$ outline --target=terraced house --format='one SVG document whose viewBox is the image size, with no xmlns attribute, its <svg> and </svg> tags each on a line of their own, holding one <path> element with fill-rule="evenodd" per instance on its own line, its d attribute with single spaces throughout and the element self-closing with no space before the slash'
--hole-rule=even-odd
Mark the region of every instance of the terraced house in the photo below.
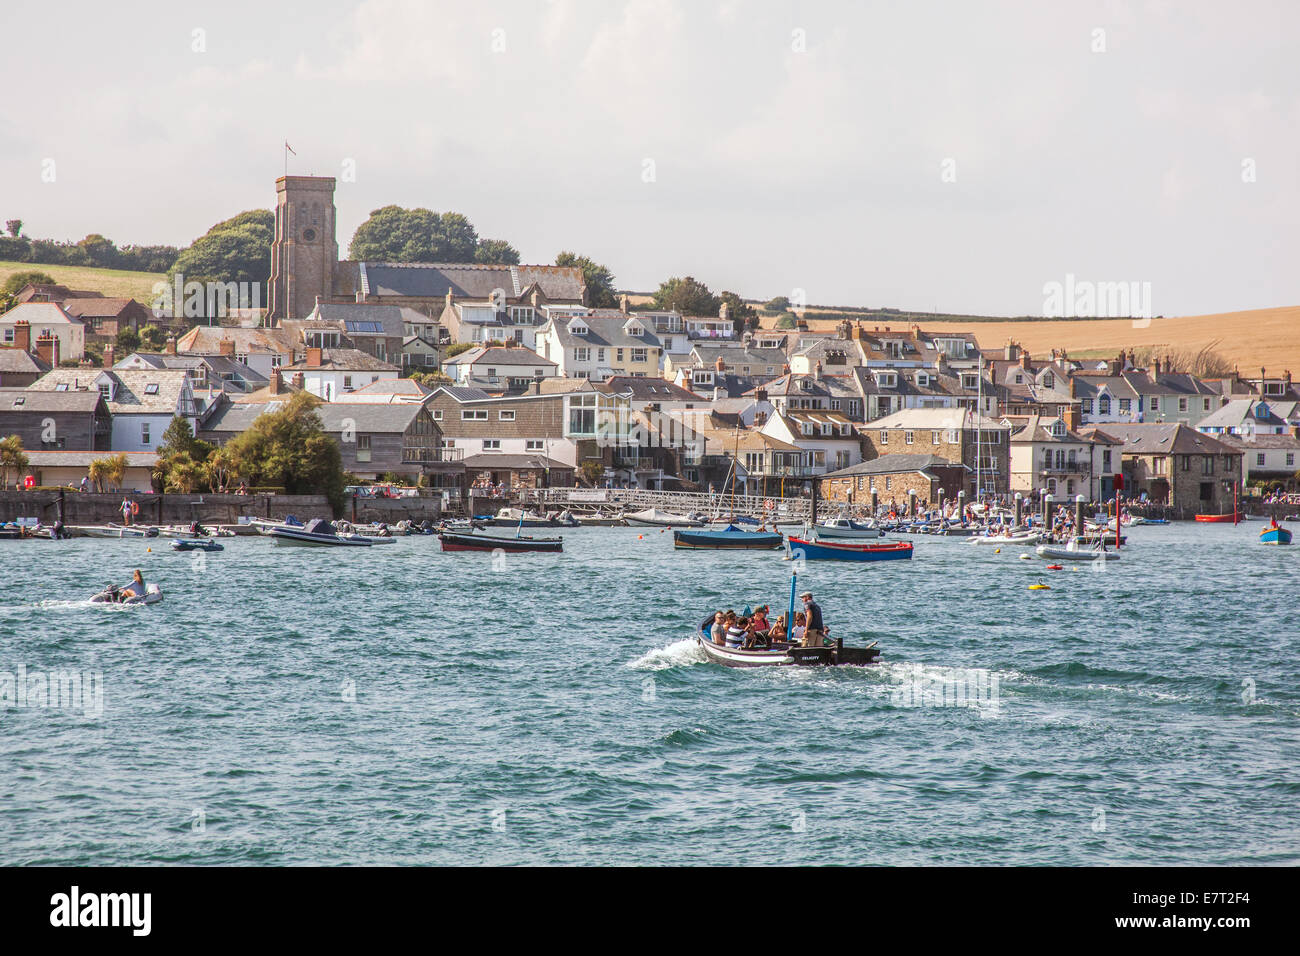
<svg viewBox="0 0 1300 956">
<path fill-rule="evenodd" d="M 1145 494 L 1153 501 L 1177 508 L 1185 518 L 1196 513 L 1224 514 L 1232 511 L 1234 485 L 1238 487 L 1242 477 L 1242 452 L 1217 438 L 1200 433 L 1181 423 L 1107 424 L 1105 432 L 1124 442 L 1122 449 L 1125 490 L 1126 495 Z"/>
<path fill-rule="evenodd" d="M 975 494 L 974 482 L 977 470 L 984 493 L 1008 493 L 1010 489 L 1010 425 L 979 415 L 965 408 L 904 410 L 857 427 L 865 442 L 864 458 L 869 460 L 897 453 L 932 455 L 966 466 L 971 475 L 966 490 L 970 496 Z"/>
<path fill-rule="evenodd" d="M 125 369 L 59 368 L 48 373 L 29 387 L 33 391 L 64 393 L 98 393 L 103 399 L 111 419 L 110 450 L 130 452 L 154 452 L 173 417 L 178 415 L 187 419 L 193 428 L 199 414 L 192 391 L 189 374 L 185 370 L 163 369 Z"/>
<path fill-rule="evenodd" d="M 563 318 L 551 318 L 537 332 L 537 352 L 544 358 L 557 364 L 560 374 L 567 377 L 602 381 L 615 376 L 658 376 L 661 351 L 659 340 L 645 321 L 614 309 Z"/>
</svg>

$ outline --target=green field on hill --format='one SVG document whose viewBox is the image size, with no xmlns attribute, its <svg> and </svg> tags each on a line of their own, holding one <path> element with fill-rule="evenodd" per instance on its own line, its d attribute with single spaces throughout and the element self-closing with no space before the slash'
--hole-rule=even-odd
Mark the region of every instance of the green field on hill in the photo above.
<svg viewBox="0 0 1300 956">
<path fill-rule="evenodd" d="M 154 297 L 152 290 L 155 283 L 167 280 L 164 274 L 105 269 L 89 267 L 0 261 L 0 284 L 16 272 L 37 271 L 42 272 L 54 278 L 57 283 L 72 289 L 98 291 L 109 297 L 130 297 L 148 307 Z"/>
</svg>

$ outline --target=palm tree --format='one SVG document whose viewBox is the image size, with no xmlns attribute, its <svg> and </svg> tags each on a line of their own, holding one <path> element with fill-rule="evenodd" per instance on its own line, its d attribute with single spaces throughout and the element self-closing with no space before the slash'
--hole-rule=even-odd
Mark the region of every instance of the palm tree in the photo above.
<svg viewBox="0 0 1300 956">
<path fill-rule="evenodd" d="M 106 485 L 110 490 L 120 488 L 125 478 L 125 474 L 128 467 L 128 461 L 124 452 L 93 460 L 88 469 L 88 475 L 98 490 L 103 491 Z"/>
<path fill-rule="evenodd" d="M 187 452 L 179 452 L 172 456 L 168 465 L 165 487 L 167 491 L 187 494 L 193 492 L 201 476 L 202 468 Z"/>
<path fill-rule="evenodd" d="M 9 471 L 14 469 L 17 477 L 21 477 L 27 470 L 29 466 L 29 459 L 23 448 L 21 438 L 17 435 L 12 435 L 0 440 L 0 487 L 7 487 Z"/>
</svg>

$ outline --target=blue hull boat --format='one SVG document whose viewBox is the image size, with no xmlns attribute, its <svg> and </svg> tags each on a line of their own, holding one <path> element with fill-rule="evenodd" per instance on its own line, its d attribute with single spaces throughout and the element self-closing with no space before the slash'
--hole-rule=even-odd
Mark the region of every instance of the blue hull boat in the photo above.
<svg viewBox="0 0 1300 956">
<path fill-rule="evenodd" d="M 759 531 L 748 531 L 729 525 L 726 529 L 714 531 L 704 530 L 674 530 L 674 547 L 678 549 L 723 550 L 773 550 L 783 546 L 783 536 L 779 533 Z"/>
<path fill-rule="evenodd" d="M 868 544 L 864 543 L 834 542 L 825 541 L 815 542 L 791 536 L 790 541 L 791 557 L 812 560 L 828 560 L 871 561 L 911 559 L 913 555 L 913 544 L 907 541 Z"/>
<path fill-rule="evenodd" d="M 1266 528 L 1259 534 L 1261 544 L 1282 545 L 1290 545 L 1294 536 L 1290 530 L 1279 526 Z"/>
</svg>

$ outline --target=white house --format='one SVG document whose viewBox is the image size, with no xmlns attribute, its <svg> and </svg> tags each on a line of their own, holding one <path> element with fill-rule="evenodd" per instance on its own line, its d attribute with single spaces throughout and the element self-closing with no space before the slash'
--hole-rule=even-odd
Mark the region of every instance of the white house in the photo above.
<svg viewBox="0 0 1300 956">
<path fill-rule="evenodd" d="M 98 390 L 105 400 L 112 420 L 110 448 L 113 452 L 156 451 L 166 429 L 177 414 L 187 418 L 193 430 L 198 413 L 188 372 L 176 369 L 102 369 L 67 368 L 53 370 L 28 387 L 35 390 L 63 392 Z"/>
<path fill-rule="evenodd" d="M 15 326 L 21 322 L 26 322 L 29 328 L 30 342 L 34 344 L 38 340 L 51 335 L 58 341 L 58 361 L 84 358 L 85 331 L 82 322 L 76 319 L 55 302 L 28 302 L 16 306 L 0 316 L 0 344 L 13 347 L 16 337 Z"/>
<path fill-rule="evenodd" d="M 333 401 L 338 396 L 378 381 L 398 378 L 400 373 L 398 368 L 358 349 L 308 347 L 306 359 L 282 370 L 293 384 L 327 401 Z"/>
<path fill-rule="evenodd" d="M 760 429 L 763 434 L 795 446 L 811 455 L 811 473 L 822 474 L 851 466 L 862 461 L 862 447 L 851 421 L 843 413 L 817 409 L 784 411 L 772 415 Z"/>
<path fill-rule="evenodd" d="M 444 362 L 444 372 L 458 384 L 465 385 L 506 387 L 557 376 L 557 363 L 541 356 L 526 347 L 516 347 L 509 342 L 503 347 L 475 346 Z"/>
<path fill-rule="evenodd" d="M 648 322 L 637 317 L 611 310 L 603 314 L 592 313 L 564 318 L 551 318 L 537 332 L 537 350 L 543 358 L 556 362 L 561 375 L 598 381 L 621 375 L 658 377 L 662 345 Z"/>
</svg>

